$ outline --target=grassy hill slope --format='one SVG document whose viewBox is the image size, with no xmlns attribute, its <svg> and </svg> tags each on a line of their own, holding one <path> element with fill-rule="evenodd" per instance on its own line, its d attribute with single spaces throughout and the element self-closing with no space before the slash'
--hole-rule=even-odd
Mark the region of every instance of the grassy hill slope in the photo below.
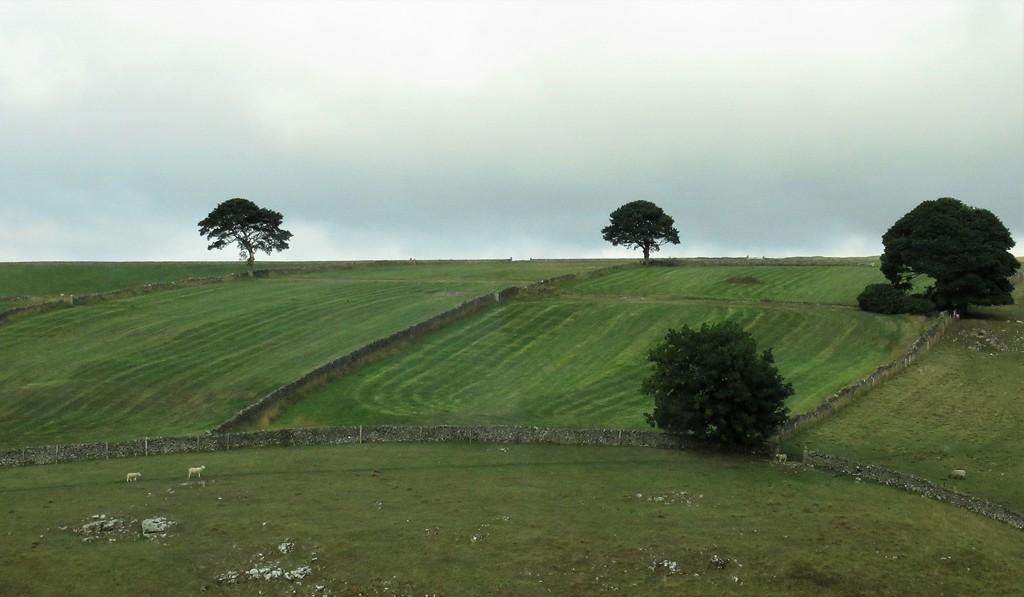
<svg viewBox="0 0 1024 597">
<path fill-rule="evenodd" d="M 977 309 L 975 317 L 959 320 L 950 327 L 943 342 L 916 361 L 914 365 L 834 415 L 823 424 L 800 434 L 787 443 L 791 452 L 809 448 L 891 468 L 955 486 L 959 490 L 1002 503 L 1019 512 L 1024 511 L 1024 445 L 1021 441 L 1021 431 L 1024 427 L 1024 287 L 1017 286 L 1014 306 Z M 965 481 L 951 481 L 946 478 L 952 469 L 967 469 L 969 475 Z"/>
<path fill-rule="evenodd" d="M 879 272 L 863 267 L 774 266 L 713 266 L 635 268 L 559 285 L 558 294 L 505 303 L 434 334 L 410 348 L 312 392 L 274 421 L 277 427 L 383 423 L 406 424 L 510 424 L 626 428 L 646 427 L 642 413 L 651 408 L 650 399 L 639 394 L 640 381 L 648 373 L 646 353 L 672 327 L 732 319 L 748 328 L 762 347 L 771 347 L 781 372 L 797 391 L 789 403 L 794 413 L 809 410 L 833 393 L 904 351 L 927 323 L 925 318 L 877 316 L 851 308 L 818 303 L 853 302 L 848 293 L 873 281 Z"/>
<path fill-rule="evenodd" d="M 919 331 L 919 321 L 904 318 L 883 320 L 852 310 L 758 307 L 677 303 L 664 301 L 629 304 L 618 301 L 567 299 L 552 297 L 517 302 L 496 307 L 434 334 L 404 352 L 357 371 L 307 395 L 275 422 L 275 426 L 298 426 L 382 423 L 417 424 L 532 424 L 575 427 L 645 428 L 642 412 L 651 408 L 650 399 L 639 394 L 640 380 L 649 373 L 645 353 L 662 338 L 669 327 L 730 319 L 747 326 L 763 346 L 773 346 L 779 368 L 798 391 L 792 402 L 793 410 L 807 410 L 847 383 L 880 365 Z"/>
<path fill-rule="evenodd" d="M 193 287 L 144 295 L 51 312 L 0 325 L 0 447 L 203 432 L 245 406 L 321 364 L 372 341 L 423 320 L 474 297 L 512 285 L 602 266 L 605 262 L 564 262 L 393 264 Z"/>
</svg>

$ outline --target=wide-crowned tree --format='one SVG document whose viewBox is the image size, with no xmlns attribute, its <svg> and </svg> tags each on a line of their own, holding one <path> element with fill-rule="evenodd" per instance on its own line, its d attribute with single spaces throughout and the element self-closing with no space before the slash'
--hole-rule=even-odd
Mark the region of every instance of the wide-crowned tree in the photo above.
<svg viewBox="0 0 1024 597">
<path fill-rule="evenodd" d="M 933 282 L 924 293 L 938 309 L 965 312 L 969 305 L 1000 305 L 1013 303 L 1011 278 L 1021 265 L 1009 251 L 1015 245 L 1010 232 L 995 215 L 988 210 L 969 206 L 954 198 L 941 198 L 923 202 L 898 220 L 882 237 L 884 251 L 881 257 L 881 271 L 894 287 L 906 291 L 912 289 L 916 276 L 927 276 Z"/>
<path fill-rule="evenodd" d="M 642 382 L 641 392 L 654 398 L 654 412 L 643 414 L 649 424 L 667 431 L 683 434 L 701 440 L 733 445 L 754 445 L 764 442 L 787 420 L 788 409 L 784 403 L 793 393 L 792 385 L 784 380 L 775 366 L 771 349 L 759 353 L 754 338 L 734 321 L 703 325 L 698 331 L 685 326 L 678 330 L 669 330 L 663 341 L 650 351 L 648 358 L 654 364 L 653 373 Z"/>
<path fill-rule="evenodd" d="M 610 214 L 610 224 L 602 230 L 603 239 L 610 242 L 615 246 L 623 246 L 642 249 L 645 262 L 650 260 L 650 252 L 660 250 L 660 246 L 668 243 L 679 244 L 678 232 L 674 227 L 674 220 L 659 207 L 650 201 L 638 200 L 623 205 Z"/>
<path fill-rule="evenodd" d="M 250 276 L 252 276 L 256 251 L 263 251 L 269 255 L 272 251 L 281 251 L 289 248 L 288 240 L 292 237 L 292 233 L 281 228 L 283 217 L 281 213 L 265 208 L 260 207 L 250 200 L 239 198 L 234 198 L 221 203 L 204 219 L 198 223 L 200 234 L 213 241 L 207 250 L 220 249 L 231 244 L 237 244 L 241 258 L 246 260 Z"/>
</svg>

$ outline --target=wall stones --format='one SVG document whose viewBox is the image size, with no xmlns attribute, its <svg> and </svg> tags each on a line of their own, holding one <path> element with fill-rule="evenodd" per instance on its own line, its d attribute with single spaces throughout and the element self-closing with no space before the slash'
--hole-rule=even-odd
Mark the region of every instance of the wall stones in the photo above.
<svg viewBox="0 0 1024 597">
<path fill-rule="evenodd" d="M 379 425 L 320 428 L 305 428 L 270 430 L 242 433 L 211 434 L 203 436 L 180 436 L 82 444 L 42 446 L 0 451 L 0 467 L 11 467 L 125 457 L 143 457 L 152 455 L 220 451 L 249 448 L 370 443 L 421 442 L 460 442 L 464 443 L 629 446 L 665 448 L 701 448 L 700 444 L 686 441 L 678 436 L 661 432 L 634 430 L 604 430 L 567 429 L 515 426 L 395 426 Z"/>
<path fill-rule="evenodd" d="M 835 455 L 813 451 L 804 451 L 804 464 L 833 471 L 860 479 L 875 482 L 925 496 L 940 501 L 946 502 L 963 509 L 990 517 L 1020 529 L 1024 529 L 1024 516 L 993 502 L 961 493 L 916 476 L 892 471 L 873 465 L 860 463 Z"/>
</svg>

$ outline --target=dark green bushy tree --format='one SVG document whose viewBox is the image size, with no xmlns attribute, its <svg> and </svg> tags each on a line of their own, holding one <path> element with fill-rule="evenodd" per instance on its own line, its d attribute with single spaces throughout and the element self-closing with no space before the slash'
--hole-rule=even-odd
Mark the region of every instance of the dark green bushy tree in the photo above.
<svg viewBox="0 0 1024 597">
<path fill-rule="evenodd" d="M 630 248 L 639 248 L 643 250 L 644 262 L 649 261 L 651 251 L 658 251 L 662 245 L 669 243 L 679 244 L 678 232 L 674 227 L 674 220 L 655 204 L 648 201 L 639 200 L 625 204 L 611 213 L 609 226 L 602 229 L 603 238 L 615 246 L 621 245 Z"/>
<path fill-rule="evenodd" d="M 925 275 L 934 281 L 925 294 L 939 310 L 955 309 L 965 313 L 969 305 L 1001 305 L 1013 303 L 1013 286 L 1009 280 L 1021 265 L 1009 251 L 1014 245 L 1010 232 L 994 214 L 987 210 L 968 206 L 952 197 L 923 202 L 898 220 L 882 237 L 884 251 L 881 257 L 881 271 L 895 288 L 905 291 L 912 289 L 914 277 Z"/>
<path fill-rule="evenodd" d="M 865 289 L 857 298 L 859 308 L 866 311 L 885 314 L 901 314 L 906 313 L 918 315 L 926 315 L 935 313 L 935 305 L 926 297 L 919 294 L 910 295 L 905 291 L 887 283 L 868 285 Z"/>
<path fill-rule="evenodd" d="M 735 322 L 725 322 L 716 324 L 703 324 L 698 331 L 685 326 L 679 330 L 669 330 L 664 340 L 650 351 L 648 358 L 654 365 L 652 375 L 643 381 L 641 392 L 654 398 L 654 412 L 643 414 L 649 424 L 667 431 L 684 434 L 702 440 L 734 445 L 756 445 L 768 439 L 787 419 L 786 399 L 793 395 L 792 385 L 783 379 L 774 364 L 774 358 L 770 349 L 758 354 L 755 340 Z"/>
<path fill-rule="evenodd" d="M 234 198 L 221 203 L 204 219 L 198 223 L 200 234 L 213 241 L 207 250 L 220 249 L 231 244 L 238 244 L 241 258 L 246 259 L 250 276 L 253 276 L 253 268 L 256 251 L 263 251 L 269 255 L 273 250 L 280 251 L 289 248 L 288 241 L 292 236 L 291 232 L 281 229 L 283 218 L 281 213 L 265 208 L 261 208 L 251 201 L 243 198 Z"/>
</svg>

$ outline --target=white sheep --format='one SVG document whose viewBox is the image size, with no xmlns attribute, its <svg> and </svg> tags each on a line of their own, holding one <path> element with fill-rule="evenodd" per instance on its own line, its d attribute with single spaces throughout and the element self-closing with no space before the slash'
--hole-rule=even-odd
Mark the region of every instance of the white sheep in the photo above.
<svg viewBox="0 0 1024 597">
<path fill-rule="evenodd" d="M 126 482 L 136 481 L 141 477 L 141 473 L 139 472 L 128 472 L 126 478 Z"/>
<path fill-rule="evenodd" d="M 201 478 L 201 472 L 207 467 L 203 466 L 198 467 L 192 467 L 188 469 L 188 479 L 194 474 Z"/>
<path fill-rule="evenodd" d="M 787 461 L 787 454 L 785 453 L 779 453 L 775 455 L 775 461 L 779 463 L 786 463 Z"/>
<path fill-rule="evenodd" d="M 961 469 L 955 469 L 950 472 L 949 477 L 951 479 L 966 479 L 966 471 Z"/>
</svg>

